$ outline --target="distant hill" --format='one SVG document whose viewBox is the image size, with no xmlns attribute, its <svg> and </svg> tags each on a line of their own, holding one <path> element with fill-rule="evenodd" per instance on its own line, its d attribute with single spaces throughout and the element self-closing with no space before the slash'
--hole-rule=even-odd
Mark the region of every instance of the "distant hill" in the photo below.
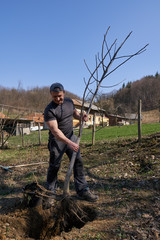
<svg viewBox="0 0 160 240">
<path fill-rule="evenodd" d="M 132 82 L 128 82 L 125 86 L 125 84 L 117 91 L 113 91 L 109 94 L 103 94 L 97 97 L 98 98 L 96 104 L 100 107 L 106 110 L 107 113 L 118 114 L 122 115 L 125 113 L 137 113 L 138 98 L 142 100 L 142 111 L 150 111 L 159 108 L 160 102 L 160 76 L 157 72 L 154 77 L 153 75 L 144 77 L 142 79 Z M 43 111 L 46 106 L 51 100 L 50 92 L 49 91 L 49 87 L 45 87 L 41 88 L 37 87 L 29 90 L 19 89 L 11 89 L 0 87 L 0 104 L 10 105 L 16 107 L 22 107 L 27 108 L 34 111 Z M 66 91 L 66 96 L 68 97 L 80 99 L 81 98 L 73 93 Z"/>
<path fill-rule="evenodd" d="M 115 94 L 107 95 L 103 94 L 103 95 L 99 97 L 97 103 L 109 113 L 114 113 L 123 115 L 124 113 L 128 112 L 133 113 L 137 112 L 138 99 L 142 99 L 142 111 L 148 111 L 156 109 L 158 109 L 160 104 L 160 76 L 157 72 L 155 76 L 148 76 L 144 77 L 141 79 L 134 82 L 128 82 L 125 86 L 125 83 Z"/>
<path fill-rule="evenodd" d="M 22 108 L 27 108 L 34 111 L 43 111 L 46 106 L 51 100 L 51 96 L 49 91 L 49 87 L 45 87 L 41 88 L 37 87 L 30 90 L 18 89 L 13 89 L 15 88 L 10 89 L 2 87 L 0 87 L 0 104 L 9 105 L 15 107 L 20 107 L 18 108 L 24 107 Z M 66 91 L 66 92 L 65 96 L 73 98 L 81 99 L 78 96 L 70 92 Z"/>
</svg>

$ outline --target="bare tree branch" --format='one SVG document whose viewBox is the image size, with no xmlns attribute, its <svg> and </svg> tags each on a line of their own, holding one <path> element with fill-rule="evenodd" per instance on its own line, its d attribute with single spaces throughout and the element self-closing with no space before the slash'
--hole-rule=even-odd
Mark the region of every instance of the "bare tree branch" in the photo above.
<svg viewBox="0 0 160 240">
<path fill-rule="evenodd" d="M 98 85 L 98 70 L 97 68 L 96 75 L 97 83 Z M 96 65 L 96 69 L 97 67 L 97 54 L 95 57 Z"/>
<path fill-rule="evenodd" d="M 87 83 L 86 81 L 85 84 L 85 89 L 83 94 L 83 98 L 81 110 L 81 118 L 80 122 L 79 135 L 77 140 L 77 144 L 79 144 L 83 129 L 84 125 L 84 122 L 82 121 L 82 117 L 84 109 L 84 105 L 86 97 L 88 93 L 92 93 L 92 96 L 87 112 L 88 115 L 92 107 L 92 105 L 100 87 L 100 86 L 104 88 L 105 88 L 105 86 L 101 86 L 102 81 L 124 64 L 132 58 L 142 53 L 146 50 L 147 44 L 142 48 L 135 53 L 127 55 L 121 56 L 117 56 L 121 49 L 131 35 L 132 33 L 131 31 L 117 49 L 116 47 L 117 39 L 112 43 L 110 47 L 109 48 L 106 39 L 110 27 L 109 27 L 106 32 L 103 39 L 102 46 L 101 59 L 99 59 L 99 54 L 98 57 L 99 62 L 97 65 L 97 56 L 96 59 L 96 67 L 93 72 L 91 72 L 88 66 L 85 61 L 84 61 L 87 68 L 90 74 L 90 76 Z M 64 185 L 64 196 L 69 194 L 69 183 L 76 156 L 77 152 L 73 152 L 73 153 L 67 173 Z M 118 59 L 122 59 L 122 62 L 118 64 L 113 69 L 109 71 L 109 70 L 112 65 L 112 63 L 116 63 L 117 58 Z M 106 58 L 109 54 L 109 60 L 108 64 L 105 64 Z M 100 74 L 100 78 L 98 79 L 99 75 L 98 72 L 101 68 L 102 69 L 102 73 Z M 122 82 L 122 81 L 112 86 L 108 86 L 108 88 L 111 87 L 116 86 Z M 93 86 L 95 82 L 96 84 L 97 85 Z M 91 84 L 92 86 L 93 89 L 91 89 Z M 113 52 L 114 52 L 112 56 L 112 50 Z M 106 54 L 105 51 L 105 47 L 106 49 Z M 113 47 L 114 47 L 114 51 L 113 51 Z M 123 58 L 128 58 L 126 59 Z M 95 76 L 96 73 L 96 78 Z"/>
<path fill-rule="evenodd" d="M 111 88 L 117 86 L 126 80 L 125 78 L 124 80 L 123 80 L 118 83 L 114 85 L 108 86 L 99 86 L 102 88 Z"/>
<path fill-rule="evenodd" d="M 92 75 L 92 73 L 89 68 L 85 60 L 84 61 L 85 65 L 90 74 Z M 91 82 L 90 81 L 90 85 L 94 83 L 96 81 L 98 81 L 98 78 L 95 78 L 94 75 L 92 76 L 95 81 Z M 97 65 L 96 68 L 97 69 L 96 72 L 98 71 Z"/>
<path fill-rule="evenodd" d="M 104 78 L 106 78 L 108 76 L 117 69 L 125 63 L 135 56 L 136 56 L 142 53 L 143 51 L 144 53 L 144 49 L 150 44 L 146 44 L 143 48 L 138 51 L 137 53 L 130 55 L 131 56 L 120 64 L 107 74 Z"/>
</svg>

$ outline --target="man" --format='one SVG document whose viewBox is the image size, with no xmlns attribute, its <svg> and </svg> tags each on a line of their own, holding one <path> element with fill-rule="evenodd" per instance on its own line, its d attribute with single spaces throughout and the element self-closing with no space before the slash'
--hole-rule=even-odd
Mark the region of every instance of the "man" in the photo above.
<svg viewBox="0 0 160 240">
<path fill-rule="evenodd" d="M 44 112 L 44 119 L 46 123 L 49 128 L 49 141 L 48 146 L 50 153 L 50 159 L 48 171 L 47 176 L 47 181 L 48 189 L 52 191 L 55 195 L 56 188 L 57 176 L 60 166 L 62 157 L 65 152 L 70 159 L 71 159 L 73 151 L 77 152 L 77 157 L 76 155 L 75 163 L 73 168 L 75 188 L 79 198 L 89 201 L 95 201 L 99 198 L 92 193 L 91 193 L 88 187 L 85 177 L 83 167 L 83 162 L 80 153 L 79 145 L 76 142 L 76 137 L 73 133 L 73 117 L 80 120 L 80 115 L 78 111 L 74 107 L 73 103 L 71 99 L 65 97 L 65 91 L 63 85 L 59 83 L 53 83 L 50 88 L 50 92 L 52 100 L 46 108 Z M 88 116 L 84 113 L 82 120 L 84 121 L 88 121 Z"/>
</svg>

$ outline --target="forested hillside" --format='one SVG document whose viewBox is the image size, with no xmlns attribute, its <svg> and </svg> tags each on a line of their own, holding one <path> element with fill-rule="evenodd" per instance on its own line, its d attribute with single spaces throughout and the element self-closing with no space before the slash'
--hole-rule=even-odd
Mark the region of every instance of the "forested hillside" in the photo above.
<svg viewBox="0 0 160 240">
<path fill-rule="evenodd" d="M 133 82 L 128 82 L 125 86 L 125 83 L 117 92 L 113 92 L 109 94 L 101 94 L 98 98 L 96 103 L 101 107 L 107 111 L 107 113 L 118 114 L 122 114 L 128 112 L 137 112 L 138 99 L 142 99 L 142 111 L 147 111 L 155 109 L 159 107 L 160 101 L 160 76 L 157 72 L 154 76 L 148 76 L 144 77 L 140 80 Z M 16 107 L 24 107 L 34 111 L 43 111 L 46 105 L 51 101 L 51 97 L 49 91 L 49 87 L 45 87 L 41 88 L 37 87 L 30 90 L 25 90 L 21 88 L 15 89 L 14 88 L 10 89 L 2 87 L 0 87 L 0 104 L 9 105 Z M 66 92 L 66 96 L 73 98 L 80 98 L 74 94 L 70 92 Z"/>
<path fill-rule="evenodd" d="M 160 76 L 157 72 L 155 76 L 148 76 L 144 77 L 140 80 L 138 80 L 134 82 L 129 82 L 125 85 L 124 83 L 122 87 L 122 88 L 117 91 L 116 93 L 107 95 L 108 94 L 104 94 L 100 96 L 97 102 L 103 108 L 109 113 L 123 114 L 127 112 L 133 113 L 138 111 L 137 110 L 138 100 L 141 99 L 142 101 L 142 111 L 147 111 L 155 109 L 159 107 L 160 103 Z"/>
<path fill-rule="evenodd" d="M 27 108 L 34 111 L 43 111 L 46 106 L 51 100 L 50 92 L 49 91 L 49 87 L 45 87 L 41 88 L 37 87 L 30 90 L 18 89 L 11 89 L 0 87 L 0 104 L 9 105 L 15 107 L 20 107 Z M 66 96 L 73 98 L 80 98 L 74 94 L 67 91 L 66 92 Z"/>
</svg>

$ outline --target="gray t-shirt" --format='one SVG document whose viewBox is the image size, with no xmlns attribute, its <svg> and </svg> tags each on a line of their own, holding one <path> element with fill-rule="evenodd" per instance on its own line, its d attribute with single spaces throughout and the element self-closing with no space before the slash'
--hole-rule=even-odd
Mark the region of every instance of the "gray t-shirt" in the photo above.
<svg viewBox="0 0 160 240">
<path fill-rule="evenodd" d="M 45 109 L 44 114 L 44 118 L 45 122 L 53 120 L 57 120 L 58 126 L 58 127 L 63 133 L 66 137 L 70 137 L 72 135 L 73 129 L 73 114 L 74 108 L 73 101 L 69 98 L 64 98 L 64 100 L 62 104 L 59 104 L 59 105 L 52 101 L 48 105 Z M 54 137 L 50 130 L 49 135 L 50 139 L 54 139 Z"/>
</svg>

